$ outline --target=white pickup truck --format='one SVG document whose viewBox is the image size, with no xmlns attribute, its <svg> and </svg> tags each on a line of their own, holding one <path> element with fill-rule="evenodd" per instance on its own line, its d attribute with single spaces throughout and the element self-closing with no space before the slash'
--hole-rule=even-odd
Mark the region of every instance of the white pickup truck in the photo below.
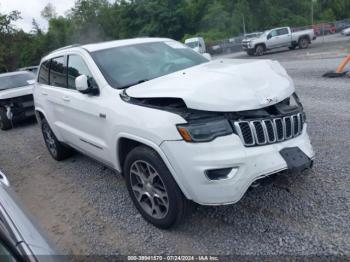
<svg viewBox="0 0 350 262">
<path fill-rule="evenodd" d="M 256 38 L 246 39 L 242 41 L 242 45 L 245 52 L 246 51 L 248 55 L 253 56 L 251 55 L 262 56 L 268 50 L 278 48 L 287 47 L 292 50 L 298 46 L 301 49 L 309 48 L 308 47 L 312 40 L 316 39 L 313 29 L 299 31 L 293 33 L 290 27 L 283 27 L 281 28 L 276 28 L 266 31 L 262 34 Z"/>
</svg>

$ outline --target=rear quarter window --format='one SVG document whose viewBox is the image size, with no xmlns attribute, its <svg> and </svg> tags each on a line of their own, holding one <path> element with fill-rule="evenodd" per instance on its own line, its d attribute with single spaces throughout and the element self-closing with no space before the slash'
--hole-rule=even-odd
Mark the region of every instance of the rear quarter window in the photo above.
<svg viewBox="0 0 350 262">
<path fill-rule="evenodd" d="M 49 83 L 49 74 L 50 60 L 46 61 L 44 61 L 41 65 L 40 70 L 38 76 L 38 82 L 44 84 L 48 85 Z"/>
</svg>

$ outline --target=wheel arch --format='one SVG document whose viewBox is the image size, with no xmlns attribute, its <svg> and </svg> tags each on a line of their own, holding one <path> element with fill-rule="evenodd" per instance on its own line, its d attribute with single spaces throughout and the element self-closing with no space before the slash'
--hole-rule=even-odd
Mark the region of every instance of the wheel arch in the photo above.
<svg viewBox="0 0 350 262">
<path fill-rule="evenodd" d="M 47 119 L 46 115 L 43 111 L 43 110 L 36 108 L 35 111 L 35 115 L 38 122 L 38 123 L 42 123 L 40 122 L 44 119 Z"/>
<path fill-rule="evenodd" d="M 188 199 L 189 194 L 188 193 L 178 179 L 175 171 L 168 159 L 164 153 L 161 149 L 159 145 L 147 139 L 129 134 L 120 134 L 116 140 L 116 161 L 117 163 L 115 168 L 118 172 L 122 173 L 123 167 L 124 162 L 127 155 L 132 149 L 138 146 L 145 146 L 155 151 L 163 161 L 167 167 L 184 195 Z"/>
<path fill-rule="evenodd" d="M 307 39 L 309 42 L 310 44 L 311 40 L 311 39 L 309 35 L 303 35 L 299 37 L 298 42 L 299 44 L 299 41 L 303 39 Z"/>
<path fill-rule="evenodd" d="M 264 47 L 264 51 L 265 50 L 267 49 L 266 44 L 267 43 L 261 42 L 260 43 L 256 43 L 254 46 L 254 50 L 260 45 Z"/>
</svg>

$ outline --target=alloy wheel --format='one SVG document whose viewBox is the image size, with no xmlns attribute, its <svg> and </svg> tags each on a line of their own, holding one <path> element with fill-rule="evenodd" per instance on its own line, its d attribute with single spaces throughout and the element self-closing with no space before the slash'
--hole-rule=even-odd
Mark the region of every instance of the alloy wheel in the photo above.
<svg viewBox="0 0 350 262">
<path fill-rule="evenodd" d="M 256 50 L 256 55 L 258 56 L 262 56 L 264 53 L 264 48 L 262 46 L 258 46 Z"/>
<path fill-rule="evenodd" d="M 56 156 L 57 154 L 57 147 L 56 142 L 54 138 L 53 134 L 48 125 L 44 124 L 46 125 L 43 125 L 43 133 L 44 139 L 48 148 L 52 155 Z"/>
<path fill-rule="evenodd" d="M 306 39 L 302 39 L 301 41 L 301 45 L 302 49 L 305 49 L 307 46 L 307 40 Z"/>
<path fill-rule="evenodd" d="M 157 171 L 153 166 L 148 163 L 144 161 L 138 160 L 133 163 L 130 168 L 130 179 L 132 191 L 136 199 L 144 211 L 149 215 L 156 219 L 160 219 L 164 218 L 167 214 L 169 210 L 169 198 L 164 184 L 160 176 Z"/>
</svg>

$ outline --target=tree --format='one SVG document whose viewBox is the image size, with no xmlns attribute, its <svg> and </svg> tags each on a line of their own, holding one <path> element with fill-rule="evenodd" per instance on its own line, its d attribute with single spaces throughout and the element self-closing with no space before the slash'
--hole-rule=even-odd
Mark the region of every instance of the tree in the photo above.
<svg viewBox="0 0 350 262">
<path fill-rule="evenodd" d="M 18 20 L 21 19 L 20 12 L 18 11 L 13 11 L 6 15 L 1 15 L 0 13 L 0 32 L 7 34 L 9 34 L 15 31 L 15 29 L 12 24 L 13 22 Z"/>
<path fill-rule="evenodd" d="M 33 17 L 32 22 L 32 28 L 31 33 L 33 34 L 42 35 L 42 31 L 35 19 Z"/>
<path fill-rule="evenodd" d="M 73 8 L 64 16 L 58 16 L 55 8 L 51 3 L 46 5 L 40 14 L 49 22 L 48 31 L 44 32 L 34 19 L 32 23 L 32 29 L 30 33 L 25 33 L 14 26 L 14 21 L 21 19 L 19 11 L 13 11 L 7 14 L 0 14 L 0 72 L 14 70 L 19 67 L 38 64 L 42 56 L 51 51 L 60 47 L 74 43 L 88 43 L 116 39 L 129 38 L 141 36 L 159 36 L 172 38 L 179 40 L 190 36 L 199 35 L 205 37 L 206 41 L 210 42 L 236 36 L 243 33 L 243 17 L 247 32 L 257 30 L 261 31 L 272 27 L 283 26 L 304 26 L 310 24 L 310 16 L 311 0 L 173 0 L 116 0 L 112 5 L 110 0 L 76 0 Z M 314 14 L 315 22 L 329 22 L 333 20 L 350 18 L 350 0 L 318 0 L 314 4 Z"/>
<path fill-rule="evenodd" d="M 48 3 L 41 12 L 41 16 L 47 20 L 49 21 L 50 20 L 57 17 L 56 8 L 50 3 Z"/>
</svg>

